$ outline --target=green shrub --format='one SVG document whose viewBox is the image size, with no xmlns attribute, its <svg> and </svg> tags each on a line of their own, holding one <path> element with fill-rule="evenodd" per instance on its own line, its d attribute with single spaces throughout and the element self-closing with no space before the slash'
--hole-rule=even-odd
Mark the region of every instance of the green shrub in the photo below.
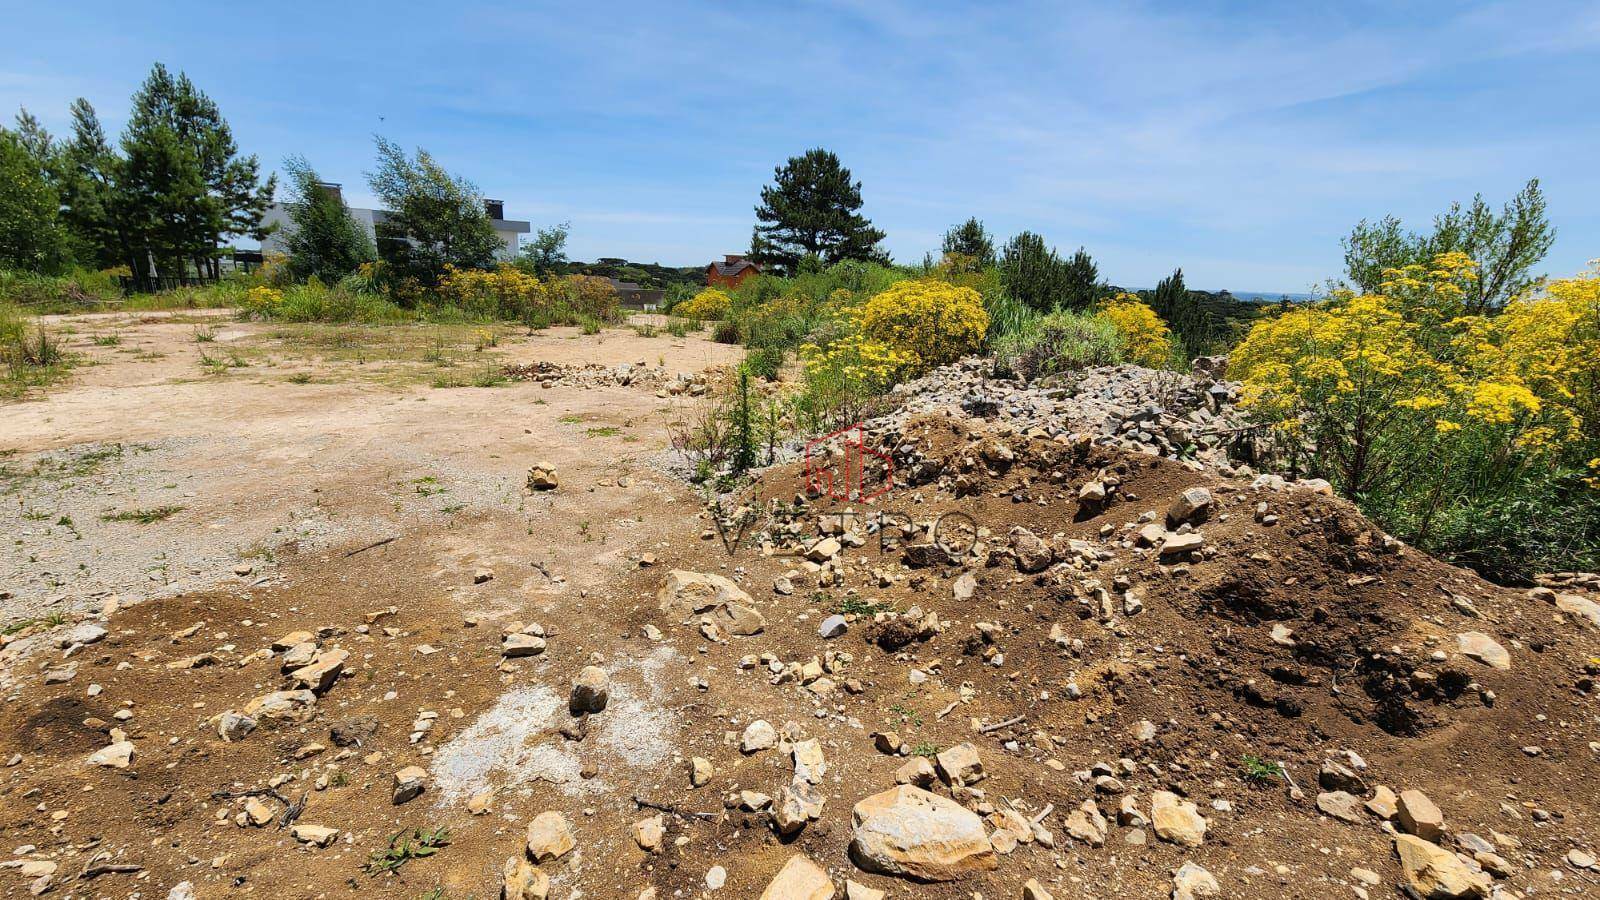
<svg viewBox="0 0 1600 900">
<path fill-rule="evenodd" d="M 1400 533 L 1415 535 L 1421 549 L 1460 565 L 1469 567 L 1495 582 L 1529 584 L 1536 573 L 1571 570 L 1600 571 L 1600 492 L 1586 484 L 1582 471 L 1564 470 L 1552 472 L 1529 471 L 1512 480 L 1489 484 L 1453 483 L 1446 489 L 1451 496 L 1427 522 L 1427 508 L 1412 495 L 1408 506 L 1370 510 Z"/>
<path fill-rule="evenodd" d="M 774 381 L 778 378 L 784 359 L 784 351 L 778 347 L 758 347 L 749 350 L 744 361 L 744 366 L 751 374 L 768 381 Z"/>
<path fill-rule="evenodd" d="M 1003 336 L 994 345 L 996 371 L 1030 381 L 1060 373 L 1101 365 L 1113 365 L 1123 361 L 1124 355 L 1121 339 L 1112 324 L 1097 314 L 1064 310 L 1059 310 L 1046 315 L 1022 321 L 1017 330 Z"/>
<path fill-rule="evenodd" d="M 65 275 L 55 276 L 0 269 L 0 302 L 7 302 L 41 313 L 79 312 L 121 299 L 121 292 L 114 276 L 109 273 L 84 270 L 77 270 Z"/>
<path fill-rule="evenodd" d="M 19 395 L 30 388 L 45 385 L 64 374 L 71 361 L 55 335 L 15 305 L 0 300 L 0 374 L 5 380 L 0 386 L 0 395 L 11 396 Z"/>
<path fill-rule="evenodd" d="M 728 344 L 739 344 L 742 340 L 742 330 L 737 320 L 726 320 L 717 322 L 712 334 L 712 340 L 719 343 Z"/>
</svg>

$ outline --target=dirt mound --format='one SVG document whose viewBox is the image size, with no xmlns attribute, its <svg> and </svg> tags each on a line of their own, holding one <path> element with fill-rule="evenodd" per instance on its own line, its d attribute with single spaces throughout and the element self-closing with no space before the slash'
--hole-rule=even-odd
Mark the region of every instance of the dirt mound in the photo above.
<svg viewBox="0 0 1600 900">
<path fill-rule="evenodd" d="M 1586 894 L 1600 885 L 1589 854 L 1600 844 L 1600 621 L 1591 579 L 1569 574 L 1527 593 L 1501 589 L 1400 545 L 1320 485 L 1218 477 L 1192 462 L 1130 452 L 1091 436 L 952 413 L 890 420 L 822 458 L 843 498 L 816 495 L 804 463 L 770 469 L 739 499 L 702 509 L 681 486 L 561 457 L 559 488 L 524 497 L 525 509 L 465 515 L 448 528 L 410 527 L 398 541 L 280 558 L 281 582 L 155 600 L 95 622 L 31 625 L 32 655 L 10 661 L 18 685 L 0 715 L 0 822 L 17 851 L 0 889 L 158 896 L 485 896 L 616 897 L 760 897 L 776 877 L 790 896 L 923 897 L 1398 897 L 1401 885 L 1437 896 Z M 580 677 L 603 686 L 606 702 L 574 713 L 568 694 Z M 888 460 L 892 477 L 866 481 L 872 501 L 847 495 L 868 460 Z M 516 482 L 528 458 L 500 463 L 495 477 Z"/>
</svg>

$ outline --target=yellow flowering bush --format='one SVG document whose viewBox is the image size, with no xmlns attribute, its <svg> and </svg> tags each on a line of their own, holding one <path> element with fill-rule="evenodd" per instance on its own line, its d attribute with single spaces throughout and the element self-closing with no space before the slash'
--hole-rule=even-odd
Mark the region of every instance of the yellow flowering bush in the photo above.
<svg viewBox="0 0 1600 900">
<path fill-rule="evenodd" d="M 1143 366 L 1159 368 L 1167 366 L 1171 360 L 1173 347 L 1169 328 L 1157 313 L 1135 295 L 1124 292 L 1102 302 L 1099 315 L 1113 326 L 1123 342 L 1126 356 L 1129 361 Z"/>
<path fill-rule="evenodd" d="M 731 306 L 732 301 L 728 294 L 717 288 L 706 288 L 688 300 L 681 303 L 673 310 L 673 314 L 681 317 L 700 321 L 719 320 L 726 316 Z"/>
<path fill-rule="evenodd" d="M 467 311 L 487 315 L 513 317 L 528 309 L 546 306 L 550 300 L 545 284 L 537 278 L 510 264 L 502 264 L 491 270 L 461 269 L 447 265 L 437 290 L 443 299 Z"/>
<path fill-rule="evenodd" d="M 971 288 L 931 279 L 912 279 L 896 283 L 849 312 L 849 316 L 864 337 L 889 349 L 913 372 L 920 372 L 954 361 L 981 348 L 988 325 L 988 316 L 979 293 Z"/>
<path fill-rule="evenodd" d="M 1600 497 L 1577 498 L 1571 490 L 1600 489 L 1588 461 L 1600 442 L 1600 270 L 1552 283 L 1540 294 L 1516 298 L 1496 315 L 1468 315 L 1462 298 L 1478 267 L 1460 254 L 1443 254 L 1427 265 L 1386 271 L 1377 294 L 1339 297 L 1258 323 L 1230 356 L 1229 373 L 1243 382 L 1242 404 L 1289 439 L 1312 473 L 1329 477 L 1344 495 L 1361 502 L 1369 513 L 1425 547 L 1435 525 L 1452 531 L 1443 549 L 1466 545 L 1484 567 L 1512 571 L 1518 556 L 1557 544 L 1552 536 L 1523 526 L 1560 508 L 1592 524 L 1571 526 L 1563 540 L 1584 541 L 1583 528 L 1600 528 Z"/>
<path fill-rule="evenodd" d="M 282 306 L 284 299 L 283 291 L 263 285 L 258 285 L 250 288 L 246 293 L 244 304 L 246 311 L 253 316 L 271 317 L 274 311 Z"/>
</svg>

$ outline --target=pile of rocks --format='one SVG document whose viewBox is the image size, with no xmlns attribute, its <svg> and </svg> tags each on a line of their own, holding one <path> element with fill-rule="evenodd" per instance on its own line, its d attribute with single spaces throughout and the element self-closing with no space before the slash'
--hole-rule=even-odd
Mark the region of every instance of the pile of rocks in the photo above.
<svg viewBox="0 0 1600 900">
<path fill-rule="evenodd" d="M 874 431 L 884 426 L 896 430 L 914 416 L 954 409 L 1025 432 L 1037 429 L 1047 438 L 1070 433 L 1086 434 L 1100 443 L 1170 458 L 1192 458 L 1220 469 L 1257 458 L 1257 431 L 1235 407 L 1240 385 L 1223 380 L 1226 359 L 1208 357 L 1197 360 L 1192 375 L 1128 365 L 1096 367 L 1043 379 L 1033 384 L 994 376 L 992 361 L 971 357 L 894 388 L 898 409 L 872 425 Z"/>
<path fill-rule="evenodd" d="M 502 368 L 502 373 L 508 380 L 537 382 L 541 387 L 568 386 L 590 387 L 605 386 L 629 386 L 656 389 L 666 395 L 676 396 L 682 394 L 699 397 L 709 390 L 709 377 L 704 373 L 672 373 L 663 366 L 652 366 L 642 359 L 634 363 L 569 365 L 544 361 L 508 364 Z"/>
</svg>

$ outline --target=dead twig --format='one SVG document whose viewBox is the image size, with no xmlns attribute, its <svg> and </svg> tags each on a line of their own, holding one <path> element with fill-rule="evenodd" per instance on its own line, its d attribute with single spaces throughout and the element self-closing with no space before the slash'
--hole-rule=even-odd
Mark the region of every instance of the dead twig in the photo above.
<svg viewBox="0 0 1600 900">
<path fill-rule="evenodd" d="M 383 546 L 393 542 L 399 539 L 399 535 L 395 535 L 371 543 L 356 549 L 346 552 L 343 557 L 348 558 L 363 552 Z"/>
<path fill-rule="evenodd" d="M 298 800 L 293 803 L 286 803 L 286 809 L 280 818 L 278 826 L 280 829 L 289 826 L 298 819 L 305 807 L 310 791 L 304 791 Z"/>
<path fill-rule="evenodd" d="M 980 733 L 988 734 L 1022 722 L 1026 720 L 1026 715 L 1020 715 L 989 725 L 980 728 Z"/>
</svg>

